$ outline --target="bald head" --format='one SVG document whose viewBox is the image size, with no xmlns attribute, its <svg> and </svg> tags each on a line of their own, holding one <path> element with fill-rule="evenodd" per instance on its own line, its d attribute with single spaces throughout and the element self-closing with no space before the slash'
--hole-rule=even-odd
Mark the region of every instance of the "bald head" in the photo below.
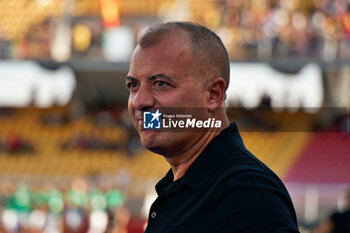
<svg viewBox="0 0 350 233">
<path fill-rule="evenodd" d="M 182 39 L 188 40 L 192 59 L 191 63 L 197 74 L 207 80 L 209 80 L 218 77 L 222 77 L 226 84 L 226 90 L 229 84 L 229 60 L 227 52 L 220 38 L 213 32 L 207 28 L 198 24 L 187 22 L 168 22 L 170 23 L 160 24 L 149 28 L 141 37 L 138 42 L 139 47 L 146 49 L 150 48 L 171 37 L 182 37 Z M 185 36 L 180 32 L 185 32 L 186 36 Z"/>
</svg>

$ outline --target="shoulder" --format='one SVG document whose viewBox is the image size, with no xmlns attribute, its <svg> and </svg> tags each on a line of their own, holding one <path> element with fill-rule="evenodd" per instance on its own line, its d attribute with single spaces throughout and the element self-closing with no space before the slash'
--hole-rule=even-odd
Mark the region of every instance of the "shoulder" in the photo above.
<svg viewBox="0 0 350 233">
<path fill-rule="evenodd" d="M 275 206 L 283 205 L 288 207 L 288 209 L 293 209 L 292 203 L 289 194 L 282 181 L 266 166 L 258 161 L 248 159 L 245 163 L 233 165 L 229 165 L 225 164 L 221 171 L 218 171 L 217 182 L 217 186 L 216 188 L 218 197 L 227 195 L 227 198 L 237 199 L 249 201 L 249 203 L 254 203 L 254 199 L 261 204 Z"/>
<path fill-rule="evenodd" d="M 216 199 L 218 208 L 220 211 L 217 216 L 223 220 L 233 218 L 237 221 L 242 221 L 242 229 L 252 229 L 249 232 L 260 229 L 267 229 L 260 232 L 277 232 L 276 229 L 290 229 L 290 232 L 298 232 L 297 227 L 295 211 L 289 195 L 281 180 L 265 165 L 248 152 L 244 151 L 237 151 L 238 154 L 228 157 L 224 162 L 216 174 Z M 248 223 L 245 219 L 249 219 Z"/>
<path fill-rule="evenodd" d="M 270 185 L 285 189 L 283 184 L 279 177 L 262 162 L 258 159 L 252 154 L 242 145 L 232 152 L 224 159 L 216 174 L 217 174 L 217 179 L 221 181 L 219 182 L 224 185 L 234 185 L 245 184 L 266 185 Z"/>
</svg>

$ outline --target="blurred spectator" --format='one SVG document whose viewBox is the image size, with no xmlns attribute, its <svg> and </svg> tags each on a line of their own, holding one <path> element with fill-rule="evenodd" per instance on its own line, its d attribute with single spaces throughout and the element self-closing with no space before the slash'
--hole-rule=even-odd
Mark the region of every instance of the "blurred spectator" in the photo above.
<svg viewBox="0 0 350 233">
<path fill-rule="evenodd" d="M 111 113 L 107 111 L 101 111 L 99 112 L 98 112 L 95 118 L 95 122 L 97 126 L 102 127 L 109 127 L 115 124 L 114 119 L 112 113 Z"/>
<path fill-rule="evenodd" d="M 9 151 L 13 153 L 13 152 L 17 152 L 21 150 L 22 145 L 22 141 L 21 137 L 16 134 L 13 134 L 9 136 L 7 140 L 7 146 Z"/>
<path fill-rule="evenodd" d="M 62 144 L 61 148 L 64 150 L 70 149 L 89 150 L 111 150 L 109 151 L 117 150 L 121 148 L 121 142 L 120 141 L 108 140 L 103 139 L 101 136 L 96 135 L 98 131 L 93 131 L 95 132 L 88 135 L 86 135 L 82 133 L 78 133 L 70 138 Z"/>
<path fill-rule="evenodd" d="M 69 121 L 66 115 L 56 112 L 51 112 L 42 116 L 41 120 L 44 125 L 47 125 L 53 127 L 57 127 L 62 126 Z"/>
<path fill-rule="evenodd" d="M 24 153 L 32 153 L 35 151 L 34 148 L 30 142 L 22 138 L 22 136 L 18 134 L 14 133 L 4 137 L 0 138 L 0 152 L 5 151 L 3 152 L 7 152 L 11 154 Z"/>
<path fill-rule="evenodd" d="M 0 185 L 0 232 L 22 232 L 26 233 L 47 232 L 57 233 L 62 232 L 82 232 L 96 233 L 111 232 L 114 225 L 115 214 L 125 202 L 124 194 L 119 190 L 112 187 L 98 188 L 88 184 L 83 178 L 77 178 L 72 181 L 71 188 L 66 191 L 60 190 L 52 184 L 44 184 L 41 186 L 31 186 L 24 184 L 17 185 L 10 182 L 2 182 Z M 111 229 L 107 229 L 108 225 L 111 225 Z M 121 218 L 117 218 L 119 223 Z M 111 218 L 107 217 L 110 213 Z M 125 223 L 125 221 L 120 222 Z"/>
<path fill-rule="evenodd" d="M 114 227 L 112 231 L 112 233 L 128 233 L 128 225 L 130 221 L 131 216 L 130 212 L 127 208 L 123 207 L 122 207 L 115 212 L 114 221 Z"/>
<path fill-rule="evenodd" d="M 348 188 L 344 194 L 344 210 L 342 211 L 338 211 L 334 212 L 328 220 L 322 224 L 312 231 L 314 233 L 346 233 L 350 232 L 350 188 Z"/>
<path fill-rule="evenodd" d="M 89 148 L 89 142 L 87 138 L 81 133 L 77 133 L 79 134 L 74 135 L 65 142 L 63 143 L 62 148 L 63 149 L 72 149 L 70 148 L 79 149 L 85 149 Z"/>
</svg>

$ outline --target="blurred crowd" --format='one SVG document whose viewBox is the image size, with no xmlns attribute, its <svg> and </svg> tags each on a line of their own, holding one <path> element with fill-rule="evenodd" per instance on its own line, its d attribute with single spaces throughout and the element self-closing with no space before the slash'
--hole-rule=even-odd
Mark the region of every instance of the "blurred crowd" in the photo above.
<svg viewBox="0 0 350 233">
<path fill-rule="evenodd" d="M 130 219 L 130 212 L 124 207 L 125 199 L 124 193 L 114 187 L 99 187 L 88 185 L 86 181 L 81 178 L 74 179 L 69 188 L 61 188 L 50 183 L 40 186 L 31 186 L 24 184 L 15 185 L 10 183 L 3 182 L 0 186 L 0 232 L 73 232 L 78 233 L 88 232 L 92 233 L 113 232 L 124 232 Z"/>
<path fill-rule="evenodd" d="M 314 58 L 323 60 L 350 59 L 350 0 L 218 0 L 154 1 L 148 0 L 158 5 L 159 10 L 158 15 L 146 16 L 150 18 L 158 18 L 146 22 L 142 16 L 139 21 L 135 15 L 128 16 L 127 11 L 122 15 L 119 26 L 127 27 L 135 36 L 128 37 L 133 45 L 139 33 L 146 27 L 156 22 L 172 20 L 190 20 L 210 27 L 220 35 L 228 49 L 231 60 L 282 58 Z M 53 45 L 58 41 L 56 37 L 64 35 L 55 32 L 57 14 L 53 15 L 48 14 L 42 20 L 32 24 L 21 36 L 8 37 L 2 29 L 5 21 L 0 21 L 0 58 L 27 58 L 52 59 Z M 71 44 L 71 58 L 82 58 L 107 60 L 102 50 L 106 43 L 106 29 L 97 8 L 97 13 L 78 17 L 72 16 L 70 20 L 71 39 L 66 42 Z M 125 47 L 131 46 L 122 44 L 122 39 L 114 46 Z M 12 27 L 17 27 L 15 22 Z"/>
<path fill-rule="evenodd" d="M 56 111 L 53 109 L 47 111 L 41 110 L 39 119 L 34 119 L 29 126 L 29 131 L 36 129 L 47 129 L 53 132 L 61 131 L 61 139 L 55 142 L 55 147 L 59 147 L 63 151 L 65 150 L 70 151 L 74 150 L 85 151 L 101 151 L 122 152 L 128 156 L 132 156 L 138 154 L 143 148 L 129 116 L 127 109 L 115 110 L 111 109 L 110 110 L 96 109 L 90 109 L 86 115 L 75 117 L 63 112 Z M 24 113 L 16 113 L 15 109 L 5 108 L 0 108 L 0 125 L 6 125 L 11 130 L 5 131 L 0 130 L 0 155 L 6 154 L 13 155 L 35 155 L 37 151 L 37 141 L 33 140 L 34 136 L 23 133 L 23 127 L 16 125 L 19 123 L 14 120 L 15 116 L 27 117 Z M 62 130 L 70 128 L 67 137 L 63 135 Z M 116 138 L 116 131 L 121 131 L 121 135 Z M 75 127 L 80 124 L 80 128 Z M 30 115 L 34 113 L 26 113 Z"/>
<path fill-rule="evenodd" d="M 208 7 L 208 14 L 194 14 L 194 20 L 215 29 L 222 38 L 229 51 L 231 59 L 280 58 L 315 58 L 324 60 L 345 59 L 350 58 L 350 2 L 347 0 L 251 0 L 247 1 L 241 0 L 218 0 L 214 7 Z"/>
</svg>

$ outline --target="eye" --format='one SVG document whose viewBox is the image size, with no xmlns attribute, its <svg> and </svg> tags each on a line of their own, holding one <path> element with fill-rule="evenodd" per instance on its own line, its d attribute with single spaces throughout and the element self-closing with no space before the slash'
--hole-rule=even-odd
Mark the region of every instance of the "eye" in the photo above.
<svg viewBox="0 0 350 233">
<path fill-rule="evenodd" d="M 126 84 L 127 88 L 129 89 L 133 89 L 137 87 L 138 87 L 138 83 L 134 82 L 130 82 Z"/>
<path fill-rule="evenodd" d="M 155 85 L 158 87 L 163 87 L 168 85 L 169 84 L 163 81 L 156 81 Z"/>
</svg>

